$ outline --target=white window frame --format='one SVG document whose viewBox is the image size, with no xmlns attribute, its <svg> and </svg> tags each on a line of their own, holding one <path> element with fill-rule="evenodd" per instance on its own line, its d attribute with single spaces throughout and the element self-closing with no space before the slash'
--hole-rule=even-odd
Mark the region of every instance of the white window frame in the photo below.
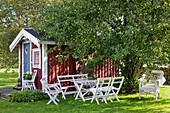
<svg viewBox="0 0 170 113">
<path fill-rule="evenodd" d="M 34 50 L 33 48 L 33 68 L 41 68 L 41 50 L 39 48 L 35 48 Z M 39 52 L 39 65 L 36 65 L 34 64 L 35 60 L 34 58 L 35 56 L 34 52 Z"/>
</svg>

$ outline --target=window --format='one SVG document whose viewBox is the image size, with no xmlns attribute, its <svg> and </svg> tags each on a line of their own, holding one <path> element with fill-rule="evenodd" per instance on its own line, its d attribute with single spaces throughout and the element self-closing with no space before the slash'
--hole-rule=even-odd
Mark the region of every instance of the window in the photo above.
<svg viewBox="0 0 170 113">
<path fill-rule="evenodd" d="M 29 50 L 27 46 L 26 46 L 25 50 L 25 54 L 27 54 Z"/>
<path fill-rule="evenodd" d="M 40 62 L 41 64 L 41 59 L 40 55 L 41 57 L 40 53 L 40 49 L 33 49 L 33 68 L 40 68 L 41 66 Z"/>
</svg>

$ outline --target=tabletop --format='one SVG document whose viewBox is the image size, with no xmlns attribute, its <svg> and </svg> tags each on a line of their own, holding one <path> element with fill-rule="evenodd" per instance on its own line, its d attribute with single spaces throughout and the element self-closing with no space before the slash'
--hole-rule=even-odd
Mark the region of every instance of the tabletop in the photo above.
<svg viewBox="0 0 170 113">
<path fill-rule="evenodd" d="M 98 80 L 89 80 L 85 79 L 83 80 L 73 80 L 77 83 L 85 83 L 96 82 Z"/>
</svg>

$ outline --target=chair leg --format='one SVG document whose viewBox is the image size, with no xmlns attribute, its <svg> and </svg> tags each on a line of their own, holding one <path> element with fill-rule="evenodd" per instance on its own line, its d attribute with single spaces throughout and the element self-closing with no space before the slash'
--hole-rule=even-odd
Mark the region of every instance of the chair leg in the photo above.
<svg viewBox="0 0 170 113">
<path fill-rule="evenodd" d="M 156 100 L 157 102 L 157 98 L 158 94 L 156 92 L 155 98 L 156 96 Z"/>
<path fill-rule="evenodd" d="M 76 94 L 75 92 L 74 97 L 76 97 L 77 92 Z"/>
<path fill-rule="evenodd" d="M 110 96 L 109 97 L 110 101 L 113 102 Z"/>
<path fill-rule="evenodd" d="M 59 104 L 55 101 L 52 101 L 57 105 Z"/>
<path fill-rule="evenodd" d="M 36 87 L 34 82 L 33 85 L 34 90 L 36 90 Z"/>
<path fill-rule="evenodd" d="M 141 99 L 141 94 L 139 92 L 139 99 Z"/>
<path fill-rule="evenodd" d="M 91 102 L 92 103 L 94 99 L 94 97 L 93 95 Z"/>
<path fill-rule="evenodd" d="M 104 102 L 107 104 L 106 98 L 104 98 Z"/>
<path fill-rule="evenodd" d="M 59 102 L 60 102 L 58 98 L 57 97 L 58 94 L 57 93 L 54 97 L 56 101 L 57 100 Z"/>
<path fill-rule="evenodd" d="M 158 93 L 159 99 L 160 97 L 160 93 Z"/>
<path fill-rule="evenodd" d="M 139 99 L 141 99 L 141 93 L 139 89 Z"/>
<path fill-rule="evenodd" d="M 118 92 L 118 90 L 116 93 L 112 90 L 114 96 L 113 99 L 113 101 L 116 97 L 117 101 L 120 101 L 117 96 Z"/>
<path fill-rule="evenodd" d="M 117 96 L 117 94 L 115 94 L 115 99 L 116 97 L 117 101 L 120 101 Z"/>
<path fill-rule="evenodd" d="M 103 93 L 101 92 L 100 91 L 100 95 L 103 96 Z M 105 98 L 103 97 L 102 102 L 105 101 Z"/>
<path fill-rule="evenodd" d="M 88 91 L 84 93 L 83 96 L 87 94 L 89 95 L 91 93 Z"/>
<path fill-rule="evenodd" d="M 105 97 L 103 97 L 102 102 L 104 101 L 107 105 L 107 100 L 106 102 L 107 97 L 107 93 L 105 93 Z M 104 96 L 102 92 L 99 93 L 103 96 Z"/>
<path fill-rule="evenodd" d="M 63 91 L 61 91 L 62 95 L 62 98 L 66 99 L 65 95 Z"/>
<path fill-rule="evenodd" d="M 47 105 L 51 103 L 52 100 L 49 100 L 47 104 Z"/>
<path fill-rule="evenodd" d="M 99 106 L 99 104 L 98 99 L 96 97 L 96 101 Z"/>
<path fill-rule="evenodd" d="M 49 104 L 53 101 L 57 106 L 58 104 L 55 100 L 58 94 L 57 94 L 54 96 L 53 96 L 49 94 L 48 94 L 50 98 L 49 102 L 46 104 Z"/>
</svg>

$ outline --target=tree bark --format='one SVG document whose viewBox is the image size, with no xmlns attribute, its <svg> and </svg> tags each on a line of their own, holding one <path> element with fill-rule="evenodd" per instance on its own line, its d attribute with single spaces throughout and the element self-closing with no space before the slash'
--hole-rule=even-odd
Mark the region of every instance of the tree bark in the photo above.
<svg viewBox="0 0 170 113">
<path fill-rule="evenodd" d="M 138 71 L 140 68 L 140 64 L 139 59 L 138 59 L 135 65 L 134 71 L 132 73 L 134 74 L 131 76 L 136 77 L 138 72 Z"/>
</svg>

